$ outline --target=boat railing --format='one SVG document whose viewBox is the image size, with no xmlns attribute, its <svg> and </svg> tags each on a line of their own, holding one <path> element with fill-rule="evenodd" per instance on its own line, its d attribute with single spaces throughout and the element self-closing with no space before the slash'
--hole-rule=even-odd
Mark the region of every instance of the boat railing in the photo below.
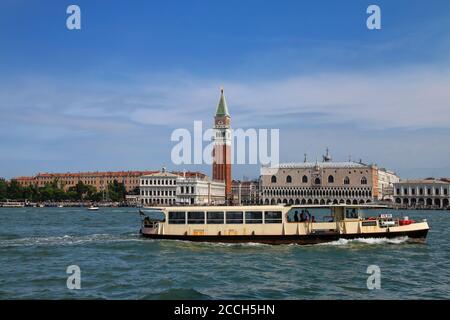
<svg viewBox="0 0 450 320">
<path fill-rule="evenodd" d="M 143 226 L 146 228 L 151 228 L 155 229 L 159 227 L 159 222 L 155 221 L 145 221 L 144 219 Z"/>
</svg>

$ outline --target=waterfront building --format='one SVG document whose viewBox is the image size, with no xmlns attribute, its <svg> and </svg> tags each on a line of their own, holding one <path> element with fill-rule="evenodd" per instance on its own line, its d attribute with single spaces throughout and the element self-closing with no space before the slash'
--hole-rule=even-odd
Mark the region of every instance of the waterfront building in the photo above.
<svg viewBox="0 0 450 320">
<path fill-rule="evenodd" d="M 179 179 L 178 184 L 179 185 L 178 202 L 179 204 L 190 205 L 201 205 L 210 204 L 214 205 L 219 204 L 224 204 L 225 202 L 226 187 L 224 182 L 216 181 L 211 181 L 206 178 L 190 177 L 192 178 L 184 177 Z"/>
<path fill-rule="evenodd" d="M 400 177 L 393 171 L 381 167 L 378 171 L 378 195 L 379 195 L 378 199 L 380 200 L 392 202 L 394 201 L 394 184 L 400 182 Z"/>
<path fill-rule="evenodd" d="M 177 190 L 177 179 L 179 176 L 173 173 L 168 172 L 164 169 L 160 172 L 152 173 L 147 175 L 143 175 L 140 179 L 140 185 L 139 187 L 140 191 L 141 203 L 146 205 L 149 204 L 153 204 L 172 205 L 176 204 Z"/>
<path fill-rule="evenodd" d="M 309 162 L 305 159 L 304 163 L 287 163 L 272 167 L 263 167 L 260 182 L 260 202 L 264 204 L 275 204 L 279 203 L 292 204 L 357 204 L 372 203 L 382 199 L 382 191 L 393 187 L 394 173 L 385 169 L 379 169 L 376 165 L 359 162 L 333 162 L 327 151 L 322 162 Z"/>
<path fill-rule="evenodd" d="M 139 178 L 143 175 L 158 172 L 156 171 L 125 171 L 113 172 L 109 171 L 107 172 L 94 172 L 62 173 L 40 173 L 35 176 L 29 177 L 18 177 L 10 179 L 17 181 L 20 185 L 24 187 L 33 185 L 38 187 L 42 187 L 49 183 L 56 181 L 66 191 L 71 187 L 75 186 L 80 182 L 86 185 L 95 187 L 97 191 L 105 191 L 109 183 L 113 183 L 115 180 L 120 183 L 123 183 L 127 192 L 132 192 L 139 188 Z"/>
<path fill-rule="evenodd" d="M 153 173 L 140 177 L 140 195 L 141 203 L 145 205 L 193 205 L 216 204 L 223 204 L 225 201 L 225 183 L 218 181 L 210 181 L 206 175 L 200 174 L 173 172 L 167 172 L 164 168 L 159 172 Z"/>
<path fill-rule="evenodd" d="M 222 88 L 219 102 L 216 111 L 214 119 L 214 135 L 213 140 L 214 142 L 212 158 L 213 162 L 212 167 L 212 179 L 215 181 L 221 181 L 225 183 L 227 200 L 232 197 L 232 186 L 231 163 L 231 119 L 225 98 L 223 88 Z"/>
<path fill-rule="evenodd" d="M 396 204 L 408 207 L 423 208 L 449 208 L 450 196 L 450 181 L 444 178 L 442 179 L 426 178 L 428 179 L 410 180 L 406 180 L 398 182 L 394 184 L 394 196 Z"/>
<path fill-rule="evenodd" d="M 232 203 L 235 205 L 240 205 L 259 204 L 259 180 L 243 181 L 233 180 L 232 185 L 232 190 L 233 198 Z"/>
</svg>

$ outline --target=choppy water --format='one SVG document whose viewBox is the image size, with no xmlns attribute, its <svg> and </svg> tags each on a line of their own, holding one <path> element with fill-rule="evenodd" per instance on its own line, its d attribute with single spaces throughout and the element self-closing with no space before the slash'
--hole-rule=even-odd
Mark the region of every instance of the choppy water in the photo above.
<svg viewBox="0 0 450 320">
<path fill-rule="evenodd" d="M 138 235 L 139 217 L 135 208 L 102 209 L 96 213 L 80 208 L 0 208 L 0 299 L 185 299 L 416 299 L 450 299 L 450 293 L 450 211 L 425 211 L 407 212 L 413 219 L 428 218 L 431 228 L 426 244 L 408 243 L 407 239 L 396 239 L 340 240 L 326 244 L 307 246 L 287 245 L 275 246 L 252 244 L 212 244 L 175 241 L 157 241 L 142 239 Z M 367 290 L 367 266 L 376 264 L 381 268 L 381 290 Z M 81 290 L 68 290 L 66 268 L 70 265 L 78 265 L 81 269 Z"/>
</svg>

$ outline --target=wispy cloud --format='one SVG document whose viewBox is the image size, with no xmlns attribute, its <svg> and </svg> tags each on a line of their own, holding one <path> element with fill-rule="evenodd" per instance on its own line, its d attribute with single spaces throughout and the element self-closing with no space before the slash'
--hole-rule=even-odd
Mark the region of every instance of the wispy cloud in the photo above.
<svg viewBox="0 0 450 320">
<path fill-rule="evenodd" d="M 315 114 L 318 121 L 330 123 L 351 122 L 361 126 L 366 126 L 374 128 L 419 128 L 426 127 L 430 128 L 443 127 L 448 128 L 450 124 L 450 72 L 443 70 L 404 69 L 395 71 L 376 73 L 319 74 L 311 76 L 295 77 L 274 82 L 264 82 L 253 84 L 231 84 L 229 91 L 237 105 L 252 115 L 256 115 L 267 120 L 275 118 L 284 118 L 287 122 L 292 114 Z M 254 117 L 249 117 L 249 122 Z"/>
<path fill-rule="evenodd" d="M 51 126 L 60 124 L 85 130 L 106 130 L 118 125 L 122 127 L 136 125 L 188 126 L 196 119 L 211 119 L 217 102 L 219 86 L 224 84 L 229 105 L 237 126 L 248 127 L 267 125 L 282 125 L 291 121 L 292 117 L 313 116 L 318 123 L 336 124 L 347 122 L 370 128 L 448 128 L 450 124 L 450 69 L 405 68 L 390 71 L 359 73 L 325 73 L 274 80 L 266 80 L 246 82 L 229 80 L 223 83 L 215 79 L 199 79 L 188 75 L 169 77 L 160 80 L 156 77 L 142 77 L 142 83 L 124 88 L 122 84 L 106 86 L 88 82 L 71 86 L 63 85 L 48 79 L 44 85 L 41 79 L 3 85 L 0 91 L 0 109 L 3 121 L 13 120 L 18 122 L 40 124 Z"/>
</svg>

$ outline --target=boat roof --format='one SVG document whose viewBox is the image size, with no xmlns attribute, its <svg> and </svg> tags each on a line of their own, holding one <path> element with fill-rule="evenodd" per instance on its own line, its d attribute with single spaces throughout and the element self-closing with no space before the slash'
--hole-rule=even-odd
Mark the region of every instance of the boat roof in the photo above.
<svg viewBox="0 0 450 320">
<path fill-rule="evenodd" d="M 385 205 L 363 204 L 341 204 L 319 205 L 285 205 L 282 204 L 278 205 L 257 205 L 235 206 L 190 206 L 187 205 L 183 206 L 169 206 L 147 207 L 142 208 L 145 210 L 155 210 L 178 211 L 201 210 L 205 211 L 232 210 L 240 211 L 259 210 L 276 210 L 294 208 L 337 208 L 341 207 L 346 208 L 389 208 Z"/>
</svg>

